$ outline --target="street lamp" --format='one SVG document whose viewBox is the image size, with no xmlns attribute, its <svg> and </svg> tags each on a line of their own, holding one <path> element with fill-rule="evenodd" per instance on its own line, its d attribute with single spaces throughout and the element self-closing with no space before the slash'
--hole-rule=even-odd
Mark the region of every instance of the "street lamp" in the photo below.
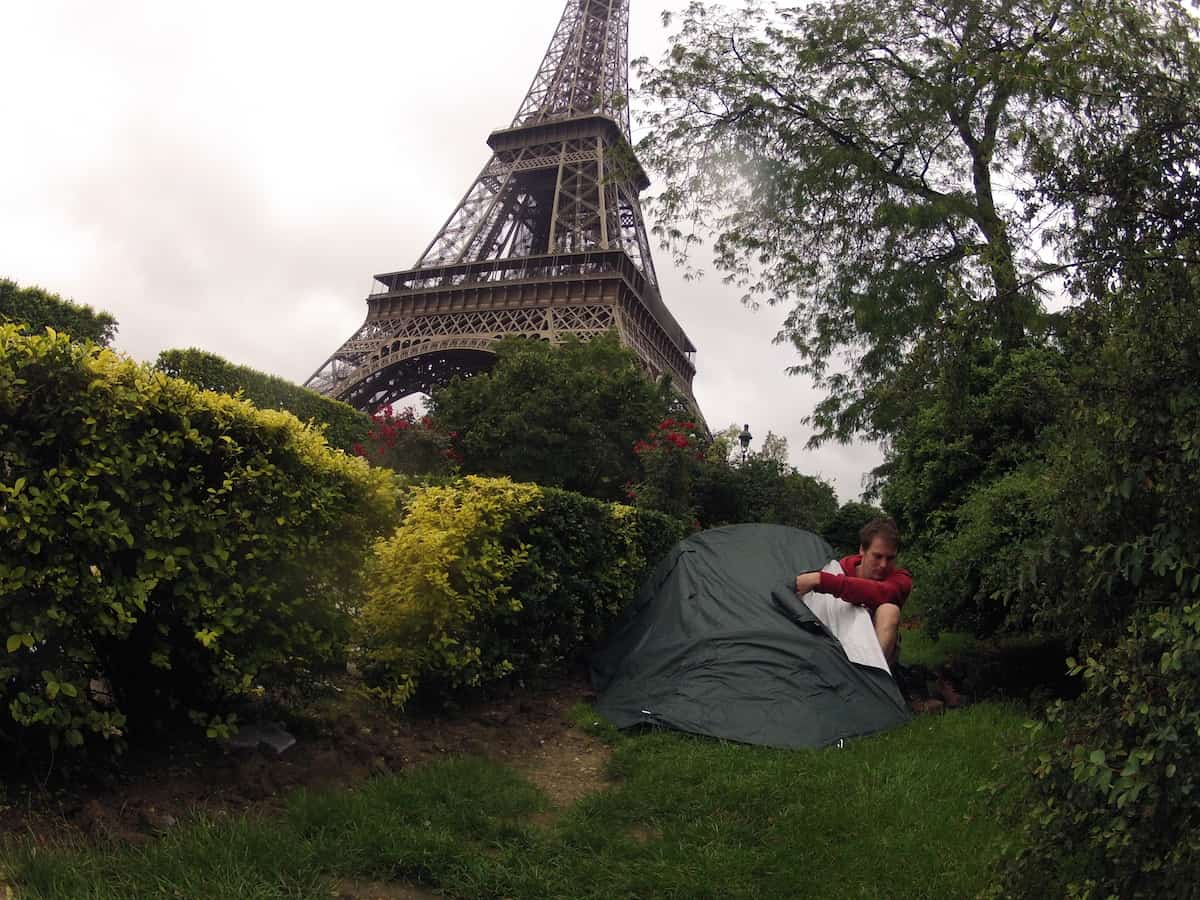
<svg viewBox="0 0 1200 900">
<path fill-rule="evenodd" d="M 753 439 L 748 424 L 745 424 L 743 430 L 738 438 L 741 447 L 742 457 L 742 462 L 745 462 L 749 449 L 749 445 Z"/>
</svg>

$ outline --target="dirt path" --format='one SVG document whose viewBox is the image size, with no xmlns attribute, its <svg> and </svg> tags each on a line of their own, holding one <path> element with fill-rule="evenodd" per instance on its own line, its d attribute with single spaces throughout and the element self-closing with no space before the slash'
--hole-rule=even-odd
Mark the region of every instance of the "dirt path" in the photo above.
<svg viewBox="0 0 1200 900">
<path fill-rule="evenodd" d="M 480 755 L 520 770 L 546 792 L 555 808 L 562 808 L 601 786 L 608 748 L 574 728 L 567 717 L 572 706 L 592 698 L 586 681 L 567 681 L 544 690 L 524 692 L 446 717 L 399 716 L 369 703 L 344 704 L 307 734 L 297 732 L 298 744 L 278 756 L 267 749 L 225 752 L 212 747 L 170 748 L 129 758 L 121 769 L 95 773 L 90 783 L 45 792 L 32 789 L 22 798 L 10 791 L 7 805 L 0 805 L 0 833 L 21 834 L 48 843 L 60 843 L 64 838 L 80 840 L 111 839 L 131 844 L 143 844 L 199 811 L 211 815 L 249 813 L 277 814 L 287 793 L 299 787 L 347 787 L 371 778 L 460 754 Z"/>
</svg>

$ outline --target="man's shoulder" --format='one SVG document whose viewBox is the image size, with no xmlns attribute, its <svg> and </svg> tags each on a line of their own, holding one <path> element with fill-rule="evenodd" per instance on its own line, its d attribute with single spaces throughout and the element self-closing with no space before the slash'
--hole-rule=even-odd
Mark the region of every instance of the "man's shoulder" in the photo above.
<svg viewBox="0 0 1200 900">
<path fill-rule="evenodd" d="M 862 560 L 862 554 L 853 554 L 843 558 L 838 561 L 844 574 L 853 576 Z"/>
</svg>

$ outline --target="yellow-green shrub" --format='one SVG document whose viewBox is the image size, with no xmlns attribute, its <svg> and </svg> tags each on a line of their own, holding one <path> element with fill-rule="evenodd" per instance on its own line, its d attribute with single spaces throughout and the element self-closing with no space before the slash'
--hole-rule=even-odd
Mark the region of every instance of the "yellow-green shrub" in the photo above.
<svg viewBox="0 0 1200 900">
<path fill-rule="evenodd" d="M 80 744 L 89 734 L 115 738 L 187 712 L 220 732 L 223 702 L 251 688 L 264 669 L 292 670 L 338 651 L 346 629 L 345 606 L 355 597 L 357 572 L 372 539 L 395 524 L 395 499 L 389 475 L 327 447 L 322 437 L 285 412 L 267 411 L 159 374 L 106 350 L 75 344 L 53 332 L 31 337 L 0 326 L 0 643 L 0 741 L 43 732 L 55 743 Z"/>
<path fill-rule="evenodd" d="M 365 675 L 394 702 L 404 704 L 417 692 L 438 698 L 512 677 L 539 675 L 564 667 L 597 642 L 635 594 L 645 570 L 682 537 L 682 524 L 661 514 L 606 503 L 560 490 L 473 476 L 451 484 L 416 489 L 410 497 L 405 520 L 393 536 L 376 544 L 366 601 L 358 619 Z"/>
</svg>

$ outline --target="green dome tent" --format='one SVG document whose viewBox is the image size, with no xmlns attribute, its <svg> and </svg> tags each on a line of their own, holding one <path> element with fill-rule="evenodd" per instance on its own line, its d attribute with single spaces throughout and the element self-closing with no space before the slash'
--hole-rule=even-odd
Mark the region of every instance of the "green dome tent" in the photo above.
<svg viewBox="0 0 1200 900">
<path fill-rule="evenodd" d="M 599 695 L 597 710 L 620 729 L 645 723 L 738 742 L 788 748 L 824 746 L 897 726 L 909 720 L 910 713 L 885 663 L 866 610 L 818 593 L 798 598 L 794 592 L 795 575 L 817 569 L 841 572 L 826 541 L 810 532 L 774 525 L 736 525 L 703 532 L 678 543 L 653 571 L 605 646 L 592 660 L 592 681 Z"/>
</svg>

